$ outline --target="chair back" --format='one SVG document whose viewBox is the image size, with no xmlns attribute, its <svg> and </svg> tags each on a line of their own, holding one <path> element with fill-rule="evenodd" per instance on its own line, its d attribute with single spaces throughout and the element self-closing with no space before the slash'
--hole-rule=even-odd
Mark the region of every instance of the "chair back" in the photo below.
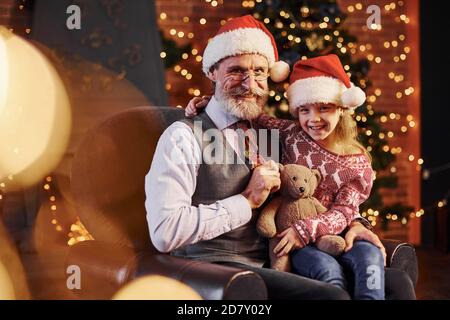
<svg viewBox="0 0 450 320">
<path fill-rule="evenodd" d="M 151 243 L 146 219 L 145 200 L 145 177 L 149 170 L 159 137 L 166 128 L 175 121 L 184 118 L 184 111 L 178 108 L 170 107 L 136 107 L 121 112 L 110 117 L 88 132 L 78 147 L 72 163 L 71 172 L 71 189 L 80 219 L 94 238 L 96 240 L 128 245 L 137 249 L 152 249 L 156 252 Z"/>
</svg>

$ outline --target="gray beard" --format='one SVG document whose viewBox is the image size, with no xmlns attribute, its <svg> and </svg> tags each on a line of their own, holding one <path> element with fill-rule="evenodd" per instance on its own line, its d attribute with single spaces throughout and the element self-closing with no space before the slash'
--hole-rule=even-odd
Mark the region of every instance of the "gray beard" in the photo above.
<svg viewBox="0 0 450 320">
<path fill-rule="evenodd" d="M 257 96 L 256 101 L 248 101 L 240 100 L 238 96 L 224 95 L 222 90 L 216 90 L 215 97 L 224 110 L 228 113 L 240 119 L 248 120 L 252 120 L 257 118 L 263 111 L 263 106 L 267 103 L 268 95 L 261 96 Z"/>
</svg>

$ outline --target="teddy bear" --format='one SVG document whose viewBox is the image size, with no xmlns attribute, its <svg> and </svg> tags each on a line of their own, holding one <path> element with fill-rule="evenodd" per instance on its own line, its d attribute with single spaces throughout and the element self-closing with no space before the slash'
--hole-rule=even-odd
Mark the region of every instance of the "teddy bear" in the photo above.
<svg viewBox="0 0 450 320">
<path fill-rule="evenodd" d="M 314 169 L 312 170 L 304 166 L 296 164 L 288 164 L 286 165 L 280 165 L 280 174 L 281 182 L 280 193 L 269 202 L 262 211 L 257 221 L 257 231 L 261 236 L 269 238 L 269 244 L 271 268 L 282 271 L 290 272 L 290 265 L 289 254 L 278 258 L 273 252 L 273 250 L 281 239 L 274 236 L 283 231 L 301 219 L 310 218 L 327 211 L 327 210 L 313 195 L 321 179 L 320 171 Z M 317 248 L 335 257 L 342 253 L 346 245 L 345 241 L 342 237 L 335 235 L 326 235 L 319 238 L 315 243 Z"/>
</svg>

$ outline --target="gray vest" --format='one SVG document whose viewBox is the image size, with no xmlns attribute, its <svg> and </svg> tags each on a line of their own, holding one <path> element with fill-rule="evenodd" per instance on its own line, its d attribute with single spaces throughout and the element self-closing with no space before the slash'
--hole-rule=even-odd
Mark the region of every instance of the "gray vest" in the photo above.
<svg viewBox="0 0 450 320">
<path fill-rule="evenodd" d="M 236 163 L 238 156 L 226 140 L 222 133 L 218 136 L 219 144 L 224 149 L 215 151 L 222 152 L 225 163 L 212 163 L 210 152 L 203 152 L 207 146 L 211 143 L 211 139 L 201 134 L 210 129 L 218 130 L 207 114 L 204 112 L 192 119 L 186 119 L 180 120 L 192 128 L 203 155 L 197 178 L 197 185 L 192 200 L 192 205 L 197 206 L 201 204 L 207 205 L 228 197 L 241 193 L 247 185 L 251 177 L 251 166 L 247 163 Z M 220 235 L 214 239 L 202 241 L 173 250 L 172 255 L 214 262 L 224 261 L 229 262 L 239 262 L 256 266 L 262 266 L 268 259 L 267 240 L 258 235 L 256 229 L 257 210 L 253 210 L 251 220 L 243 226 Z M 202 130 L 194 130 L 194 121 L 201 121 Z"/>
</svg>

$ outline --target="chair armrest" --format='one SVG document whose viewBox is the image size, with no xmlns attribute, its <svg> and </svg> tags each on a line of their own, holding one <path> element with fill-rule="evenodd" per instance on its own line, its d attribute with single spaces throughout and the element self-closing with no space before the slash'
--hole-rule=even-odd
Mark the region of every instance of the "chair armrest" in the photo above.
<svg viewBox="0 0 450 320">
<path fill-rule="evenodd" d="M 184 259 L 164 254 L 156 254 L 144 252 L 136 252 L 131 248 L 120 245 L 93 240 L 82 242 L 71 247 L 65 266 L 74 265 L 80 266 L 81 276 L 81 289 L 75 291 L 85 299 L 110 299 L 117 290 L 128 282 L 138 277 L 153 274 L 166 276 L 186 284 L 198 292 L 206 300 L 228 299 L 267 299 L 267 289 L 261 277 L 253 272 L 240 270 L 236 268 L 214 264 L 207 262 Z"/>
<path fill-rule="evenodd" d="M 251 271 L 243 270 L 233 267 L 216 264 L 204 261 L 186 259 L 162 254 L 155 255 L 147 254 L 143 254 L 139 260 L 138 268 L 136 276 L 141 276 L 149 274 L 157 274 L 178 280 L 186 284 L 198 292 L 203 299 L 210 300 L 219 300 L 223 299 L 228 300 L 263 300 L 267 299 L 267 291 L 265 283 L 259 275 Z"/>
<path fill-rule="evenodd" d="M 385 247 L 387 255 L 387 259 L 386 263 L 388 267 L 399 269 L 405 271 L 410 277 L 415 288 L 418 280 L 418 264 L 417 257 L 414 246 L 412 244 L 396 240 L 386 239 L 382 239 L 381 241 Z"/>
<path fill-rule="evenodd" d="M 233 267 L 221 265 L 203 261 L 186 259 L 162 254 L 155 255 L 147 254 L 143 254 L 139 260 L 138 269 L 136 276 L 141 276 L 149 274 L 157 274 L 169 277 L 180 281 L 186 284 L 198 292 L 203 299 L 210 300 L 266 300 L 268 297 L 267 290 L 264 282 L 259 275 L 251 271 L 243 270 Z"/>
</svg>

